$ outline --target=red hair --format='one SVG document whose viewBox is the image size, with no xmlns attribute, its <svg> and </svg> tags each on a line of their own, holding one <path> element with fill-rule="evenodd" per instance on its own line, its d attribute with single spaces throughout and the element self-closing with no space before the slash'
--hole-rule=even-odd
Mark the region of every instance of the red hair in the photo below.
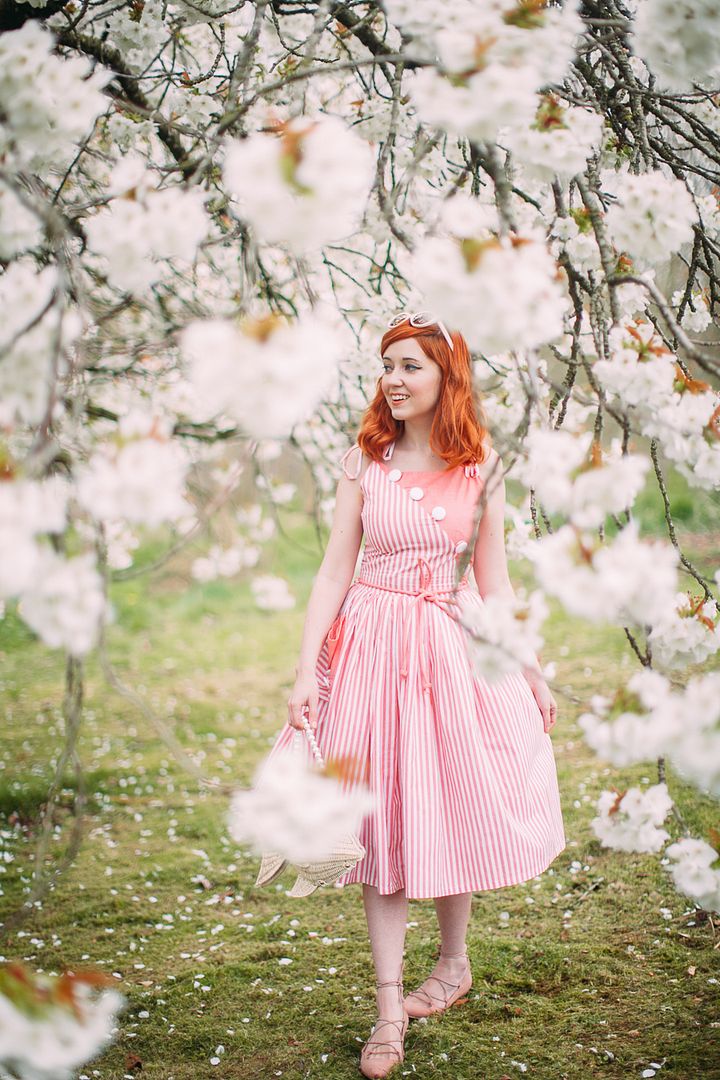
<svg viewBox="0 0 720 1080">
<path fill-rule="evenodd" d="M 465 339 L 458 332 L 449 332 L 455 347 L 452 351 L 436 323 L 426 327 L 413 327 L 407 321 L 386 331 L 381 340 L 380 355 L 393 343 L 408 338 L 416 338 L 423 352 L 441 368 L 441 385 L 430 434 L 430 449 L 451 467 L 485 461 L 491 441 L 481 403 L 473 388 L 470 354 Z M 374 398 L 364 412 L 357 438 L 358 445 L 373 460 L 382 459 L 383 450 L 404 431 L 404 421 L 394 419 L 382 388 L 380 376 Z"/>
</svg>

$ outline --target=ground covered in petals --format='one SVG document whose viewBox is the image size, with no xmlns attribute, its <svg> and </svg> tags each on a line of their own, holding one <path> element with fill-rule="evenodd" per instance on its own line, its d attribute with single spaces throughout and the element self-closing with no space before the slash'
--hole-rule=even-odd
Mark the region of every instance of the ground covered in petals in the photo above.
<svg viewBox="0 0 720 1080">
<path fill-rule="evenodd" d="M 224 824 L 228 797 L 190 778 L 136 705 L 109 688 L 95 659 L 90 660 L 80 751 L 89 801 L 80 856 L 30 918 L 1 942 L 3 955 L 49 972 L 94 964 L 111 975 L 128 1000 L 117 1042 L 80 1075 L 111 1080 L 139 1076 L 154 1079 L 356 1077 L 359 1049 L 374 1019 L 373 976 L 359 888 L 326 889 L 308 899 L 289 899 L 290 873 L 262 891 L 252 887 L 259 860 L 230 840 Z M 571 621 L 556 609 L 546 627 L 545 661 L 557 661 L 556 695 L 561 713 L 553 737 L 569 845 L 542 878 L 474 898 L 469 944 L 475 982 L 466 1002 L 443 1018 L 411 1022 L 403 1075 L 493 1080 L 525 1074 L 548 1080 L 660 1076 L 677 1080 L 720 1075 L 717 1010 L 719 929 L 676 892 L 660 857 L 603 850 L 590 825 L 600 790 L 657 783 L 655 765 L 615 771 L 588 750 L 576 721 L 590 695 L 618 685 L 637 669 L 622 632 Z M 109 636 L 109 652 L 118 673 L 163 718 L 206 777 L 245 785 L 285 718 L 303 615 L 319 556 L 313 531 L 291 506 L 282 513 L 286 531 L 266 550 L 267 572 L 286 576 L 298 601 L 294 611 L 258 612 L 246 581 L 191 583 L 188 568 L 197 551 L 179 554 L 157 574 L 116 584 L 117 621 Z M 38 644 L 11 613 L 0 625 L 4 719 L 0 779 L 0 904 L 5 914 L 18 907 L 30 883 L 39 816 L 62 742 L 62 660 Z M 422 980 L 433 965 L 438 939 L 431 901 L 410 903 L 405 977 L 408 988 Z M 716 807 L 668 771 L 668 784 L 692 835 L 707 835 Z M 77 780 L 69 769 L 57 808 L 47 865 L 58 862 L 68 841 Z M 718 551 L 689 505 L 683 527 L 695 536 L 690 549 L 703 567 L 717 567 Z M 640 499 L 648 531 L 661 528 L 656 504 Z M 671 817 L 665 825 L 675 839 L 682 831 Z M 137 562 L 158 554 L 148 547 Z"/>
</svg>

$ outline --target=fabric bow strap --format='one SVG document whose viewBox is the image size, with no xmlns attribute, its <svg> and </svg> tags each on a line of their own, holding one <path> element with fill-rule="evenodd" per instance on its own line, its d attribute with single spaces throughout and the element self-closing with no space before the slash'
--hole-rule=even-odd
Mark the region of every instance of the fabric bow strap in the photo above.
<svg viewBox="0 0 720 1080">
<path fill-rule="evenodd" d="M 419 663 L 423 694 L 432 691 L 427 664 L 424 630 L 424 602 L 434 603 L 454 619 L 457 602 L 453 597 L 455 590 L 432 590 L 432 571 L 427 561 L 420 556 L 418 563 L 420 570 L 420 590 L 413 597 L 407 617 L 404 623 L 401 641 L 400 674 L 402 678 L 407 678 L 409 665 L 409 643 L 411 622 L 415 622 L 418 645 Z M 457 588 L 463 588 L 467 583 L 463 582 Z"/>
</svg>

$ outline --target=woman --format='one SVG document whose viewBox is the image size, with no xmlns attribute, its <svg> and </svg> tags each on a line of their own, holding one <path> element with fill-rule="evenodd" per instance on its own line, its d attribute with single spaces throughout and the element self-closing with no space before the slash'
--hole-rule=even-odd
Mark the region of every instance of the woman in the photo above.
<svg viewBox="0 0 720 1080">
<path fill-rule="evenodd" d="M 343 456 L 331 534 L 309 601 L 288 719 L 270 755 L 287 748 L 306 715 L 326 759 L 353 761 L 375 794 L 375 809 L 364 818 L 359 834 L 367 855 L 339 880 L 341 884 L 361 883 L 377 983 L 378 1019 L 361 1053 L 360 1068 L 366 1077 L 383 1077 L 403 1059 L 408 1018 L 442 1012 L 469 991 L 472 981 L 465 942 L 473 892 L 515 884 L 540 874 L 566 846 L 550 735 L 557 707 L 538 665 L 489 684 L 474 672 L 457 614 L 460 604 L 479 604 L 490 594 L 512 594 L 504 547 L 504 487 L 498 454 L 491 448 L 473 398 L 470 355 L 464 339 L 430 316 L 401 314 L 392 321 L 381 342 L 382 371 L 374 398 L 364 416 L 356 444 Z M 403 999 L 402 971 L 408 898 L 434 898 L 441 939 L 440 957 L 425 983 Z M 457 586 L 456 563 L 468 546 L 476 503 L 485 484 L 489 488 L 471 561 L 478 592 L 468 586 L 469 567 Z M 358 579 L 352 581 L 363 534 L 365 546 Z"/>
</svg>

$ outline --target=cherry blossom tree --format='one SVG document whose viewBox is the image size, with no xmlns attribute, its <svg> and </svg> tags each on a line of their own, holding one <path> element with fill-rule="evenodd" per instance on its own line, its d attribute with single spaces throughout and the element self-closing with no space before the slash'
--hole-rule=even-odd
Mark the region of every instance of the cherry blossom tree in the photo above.
<svg viewBox="0 0 720 1080">
<path fill-rule="evenodd" d="M 537 589 L 519 602 L 487 605 L 487 619 L 467 627 L 478 672 L 495 678 L 540 648 L 548 597 L 576 616 L 622 626 L 638 668 L 631 681 L 588 703 L 580 722 L 591 746 L 617 766 L 658 758 L 658 784 L 646 792 L 603 793 L 594 826 L 602 843 L 625 850 L 659 851 L 670 835 L 661 827 L 671 809 L 685 828 L 666 784 L 665 761 L 704 792 L 720 796 L 720 675 L 693 671 L 720 650 L 719 578 L 697 568 L 678 540 L 666 477 L 671 466 L 685 478 L 696 500 L 709 499 L 720 481 L 717 308 L 720 300 L 720 15 L 716 0 L 566 0 L 464 0 L 445 6 L 428 1 L 137 0 L 123 5 L 97 0 L 0 0 L 0 605 L 12 605 L 43 642 L 67 653 L 66 756 L 72 759 L 81 719 L 83 657 L 98 647 L 113 685 L 121 686 L 104 650 L 108 582 L 145 571 L 134 555 L 145 529 L 166 528 L 169 555 L 194 538 L 231 495 L 244 471 L 292 445 L 315 483 L 320 526 L 329 524 L 339 459 L 380 374 L 376 343 L 397 308 L 429 308 L 467 337 L 503 471 L 522 485 L 525 500 L 510 509 L 509 548 L 531 562 Z M 676 887 L 707 909 L 720 909 L 718 847 L 687 835 L 666 849 Z M 194 563 L 197 579 L 252 571 L 273 526 L 260 504 L 237 517 L 237 538 Z M 650 477 L 664 505 L 667 539 L 648 541 L 638 532 L 632 505 Z M 257 574 L 252 585 L 259 605 L 272 610 L 294 602 L 283 581 Z M 37 877 L 27 905 L 48 885 Z"/>
</svg>

